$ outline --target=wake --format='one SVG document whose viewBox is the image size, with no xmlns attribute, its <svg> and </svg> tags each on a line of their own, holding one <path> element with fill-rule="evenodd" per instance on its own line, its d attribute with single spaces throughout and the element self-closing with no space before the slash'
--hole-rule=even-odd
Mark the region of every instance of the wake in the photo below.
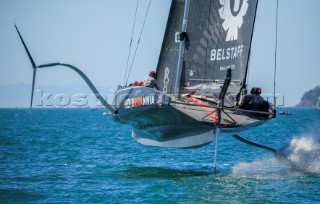
<svg viewBox="0 0 320 204">
<path fill-rule="evenodd" d="M 231 174 L 243 177 L 266 178 L 278 178 L 300 176 L 303 174 L 309 175 L 320 176 L 320 138 L 315 136 L 309 135 L 294 138 L 283 147 L 276 151 L 276 157 L 270 156 L 263 158 L 258 158 L 251 162 L 241 162 L 235 165 L 232 169 Z"/>
<path fill-rule="evenodd" d="M 312 174 L 320 175 L 320 139 L 314 136 L 302 136 L 304 137 L 293 138 L 288 144 L 288 145 L 283 148 L 279 150 L 281 154 L 283 154 L 286 159 L 292 164 L 294 168 L 296 168 L 301 171 Z"/>
</svg>

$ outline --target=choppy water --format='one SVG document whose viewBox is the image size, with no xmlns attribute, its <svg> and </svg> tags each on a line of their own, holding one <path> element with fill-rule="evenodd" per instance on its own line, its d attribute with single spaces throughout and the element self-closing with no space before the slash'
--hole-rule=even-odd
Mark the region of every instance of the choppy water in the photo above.
<svg viewBox="0 0 320 204">
<path fill-rule="evenodd" d="M 50 203 L 54 202 L 77 203 L 226 203 L 320 203 L 320 112 L 309 109 L 289 109 L 291 116 L 282 116 L 261 126 L 240 134 L 252 140 L 278 148 L 291 162 L 276 159 L 271 153 L 240 143 L 228 135 L 222 135 L 219 148 L 218 165 L 219 175 L 212 175 L 213 167 L 214 144 L 198 149 L 169 149 L 143 146 L 133 141 L 130 131 L 130 127 L 115 123 L 110 116 L 103 116 L 103 110 L 92 111 L 88 109 L 58 109 L 34 110 L 30 116 L 27 109 L 0 109 L 0 203 Z"/>
</svg>

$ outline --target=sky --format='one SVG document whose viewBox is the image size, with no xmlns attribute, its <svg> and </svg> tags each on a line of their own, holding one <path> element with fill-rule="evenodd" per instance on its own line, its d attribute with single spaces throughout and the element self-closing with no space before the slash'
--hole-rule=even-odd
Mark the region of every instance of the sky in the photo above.
<svg viewBox="0 0 320 204">
<path fill-rule="evenodd" d="M 0 0 L 0 93 L 2 100 L 0 100 L 0 107 L 28 107 L 32 80 L 32 68 L 14 27 L 15 21 L 36 63 L 41 64 L 53 62 L 63 62 L 75 65 L 81 69 L 101 91 L 105 92 L 123 83 L 127 60 L 133 22 L 136 6 L 136 0 L 67 0 L 27 0 Z M 320 23 L 319 0 L 279 0 L 278 43 L 276 92 L 284 96 L 286 106 L 293 106 L 297 104 L 304 92 L 309 90 L 320 84 L 320 68 L 318 63 L 320 39 Z M 249 87 L 260 86 L 265 94 L 273 94 L 273 83 L 275 56 L 276 0 L 260 0 L 258 8 L 253 40 L 248 82 Z M 133 67 L 133 71 L 129 81 L 143 80 L 150 70 L 156 68 L 164 34 L 171 1 L 167 0 L 152 0 L 150 9 Z M 47 87 L 65 90 L 72 86 L 72 90 L 87 92 L 84 81 L 74 72 L 63 67 L 57 67 L 37 71 L 36 89 Z M 139 0 L 138 14 L 133 41 L 133 50 L 135 48 L 147 8 L 149 0 Z"/>
</svg>

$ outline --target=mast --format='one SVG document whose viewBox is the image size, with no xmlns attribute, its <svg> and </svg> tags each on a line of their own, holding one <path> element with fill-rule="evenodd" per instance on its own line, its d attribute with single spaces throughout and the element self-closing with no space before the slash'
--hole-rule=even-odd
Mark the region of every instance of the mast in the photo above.
<svg viewBox="0 0 320 204">
<path fill-rule="evenodd" d="M 184 37 L 180 42 L 179 54 L 177 68 L 175 82 L 174 94 L 178 94 L 179 92 L 180 82 L 182 66 L 183 66 L 183 57 L 185 46 L 185 42 L 186 38 Z M 185 0 L 184 10 L 184 14 L 182 26 L 181 33 L 179 34 L 185 33 L 187 29 L 188 19 L 190 0 Z"/>
</svg>

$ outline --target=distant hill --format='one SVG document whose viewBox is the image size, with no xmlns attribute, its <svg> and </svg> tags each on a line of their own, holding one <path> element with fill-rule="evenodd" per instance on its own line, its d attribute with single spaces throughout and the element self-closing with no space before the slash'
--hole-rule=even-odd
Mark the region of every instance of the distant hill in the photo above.
<svg viewBox="0 0 320 204">
<path fill-rule="evenodd" d="M 301 99 L 299 105 L 298 103 L 297 107 L 315 107 L 318 101 L 320 94 L 320 85 L 313 88 L 313 89 L 306 92 L 304 94 Z"/>
</svg>

